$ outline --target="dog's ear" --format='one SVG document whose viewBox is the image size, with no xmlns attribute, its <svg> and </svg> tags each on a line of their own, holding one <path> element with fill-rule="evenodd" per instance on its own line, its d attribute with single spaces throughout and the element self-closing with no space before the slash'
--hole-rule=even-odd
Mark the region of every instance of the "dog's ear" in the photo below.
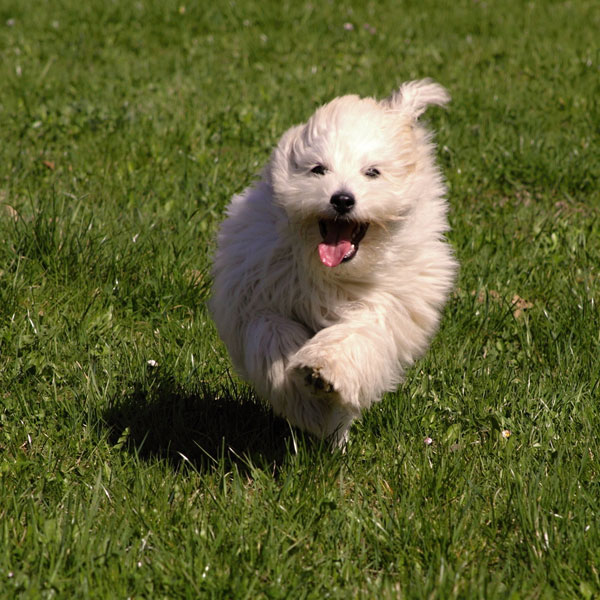
<svg viewBox="0 0 600 600">
<path fill-rule="evenodd" d="M 280 166 L 288 164 L 293 168 L 296 168 L 296 162 L 297 146 L 304 127 L 303 125 L 298 125 L 292 127 L 285 132 L 282 136 L 273 152 L 271 162 Z"/>
<path fill-rule="evenodd" d="M 298 168 L 297 163 L 297 146 L 301 137 L 301 133 L 304 127 L 303 125 L 298 125 L 292 127 L 285 132 L 272 152 L 270 161 L 263 170 L 262 176 L 271 186 L 276 187 L 285 184 L 291 174 Z"/>
<path fill-rule="evenodd" d="M 445 106 L 450 100 L 450 96 L 445 88 L 430 79 L 423 79 L 404 83 L 399 89 L 382 103 L 391 110 L 397 111 L 406 115 L 415 120 L 423 113 L 429 105 Z"/>
</svg>

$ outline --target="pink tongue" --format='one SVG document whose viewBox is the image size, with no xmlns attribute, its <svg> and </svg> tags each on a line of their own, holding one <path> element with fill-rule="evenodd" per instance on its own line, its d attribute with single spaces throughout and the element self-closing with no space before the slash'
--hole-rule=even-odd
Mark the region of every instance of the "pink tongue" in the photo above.
<svg viewBox="0 0 600 600">
<path fill-rule="evenodd" d="M 352 247 L 351 239 L 354 228 L 352 223 L 341 221 L 327 221 L 327 233 L 322 242 L 318 245 L 320 259 L 325 266 L 332 267 L 338 266 L 347 254 L 351 251 Z"/>
</svg>

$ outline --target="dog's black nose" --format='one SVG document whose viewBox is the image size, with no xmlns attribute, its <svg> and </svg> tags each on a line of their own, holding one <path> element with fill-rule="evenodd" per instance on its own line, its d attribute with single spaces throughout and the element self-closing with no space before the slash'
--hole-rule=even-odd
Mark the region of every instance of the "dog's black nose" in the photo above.
<svg viewBox="0 0 600 600">
<path fill-rule="evenodd" d="M 330 199 L 330 202 L 338 213 L 342 215 L 350 212 L 353 207 L 355 203 L 355 199 L 353 195 L 349 193 L 343 192 L 339 192 L 332 195 Z"/>
</svg>

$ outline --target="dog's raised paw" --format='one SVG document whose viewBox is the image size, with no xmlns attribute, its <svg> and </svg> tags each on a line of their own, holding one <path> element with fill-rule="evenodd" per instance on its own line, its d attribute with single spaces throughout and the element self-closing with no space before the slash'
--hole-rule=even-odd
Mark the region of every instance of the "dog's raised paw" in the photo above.
<svg viewBox="0 0 600 600">
<path fill-rule="evenodd" d="M 305 382 L 307 386 L 312 387 L 317 394 L 332 394 L 335 390 L 332 384 L 324 378 L 318 368 L 308 367 L 302 367 L 301 370 Z"/>
</svg>

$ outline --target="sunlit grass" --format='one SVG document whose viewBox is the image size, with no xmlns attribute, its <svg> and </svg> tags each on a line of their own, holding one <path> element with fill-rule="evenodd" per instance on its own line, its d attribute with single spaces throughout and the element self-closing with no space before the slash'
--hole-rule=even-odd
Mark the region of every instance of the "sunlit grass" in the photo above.
<svg viewBox="0 0 600 600">
<path fill-rule="evenodd" d="M 600 249 L 598 124 L 600 11 L 595 2 L 394 2 L 340 3 L 39 2 L 12 0 L 0 5 L 0 492 L 0 597 L 296 598 L 593 598 L 600 594 L 599 470 L 600 322 L 598 314 Z M 460 278 L 430 352 L 410 371 L 405 386 L 387 397 L 353 428 L 347 454 L 334 453 L 275 418 L 235 376 L 206 309 L 213 238 L 227 200 L 251 182 L 282 132 L 338 93 L 385 96 L 406 79 L 432 77 L 447 87 L 454 98 L 448 111 L 433 110 L 426 116 L 436 133 L 439 159 L 450 188 L 452 242 L 461 263 Z"/>
</svg>

